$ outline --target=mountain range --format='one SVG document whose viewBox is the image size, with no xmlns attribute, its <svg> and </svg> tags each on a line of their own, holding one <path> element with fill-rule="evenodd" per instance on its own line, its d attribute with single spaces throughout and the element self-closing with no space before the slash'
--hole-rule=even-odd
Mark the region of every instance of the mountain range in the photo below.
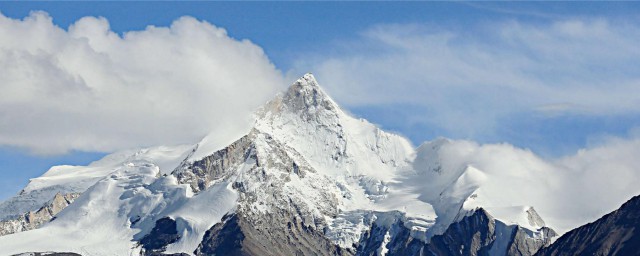
<svg viewBox="0 0 640 256">
<path fill-rule="evenodd" d="M 439 138 L 415 147 L 402 136 L 382 130 L 368 121 L 353 117 L 325 93 L 311 74 L 307 74 L 255 112 L 253 125 L 232 138 L 222 138 L 212 133 L 193 145 L 164 146 L 116 152 L 86 166 L 54 166 L 41 176 L 30 180 L 29 184 L 15 196 L 0 204 L 0 254 L 5 255 L 533 255 L 626 255 L 637 250 L 638 198 L 633 199 L 619 210 L 583 227 L 578 226 L 597 219 L 592 215 L 564 211 L 566 206 L 572 204 L 571 198 L 563 195 L 572 175 L 555 171 L 550 164 L 529 151 L 505 144 L 481 145 L 470 141 Z"/>
</svg>

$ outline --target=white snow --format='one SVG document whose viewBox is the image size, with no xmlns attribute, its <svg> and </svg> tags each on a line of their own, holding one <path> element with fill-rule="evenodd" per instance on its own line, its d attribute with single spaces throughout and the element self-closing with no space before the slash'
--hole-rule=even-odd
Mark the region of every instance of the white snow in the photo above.
<svg viewBox="0 0 640 256">
<path fill-rule="evenodd" d="M 67 251 L 90 255 L 136 255 L 140 249 L 131 238 L 140 239 L 152 229 L 156 220 L 166 216 L 176 219 L 181 233 L 185 235 L 183 239 L 172 245 L 169 249 L 189 252 L 193 252 L 207 229 L 235 207 L 236 193 L 226 184 L 216 184 L 208 190 L 193 197 L 190 188 L 186 185 L 179 185 L 173 176 L 158 177 L 160 167 L 146 161 L 138 160 L 124 164 L 98 182 L 81 195 L 74 203 L 57 215 L 57 219 L 39 229 L 0 237 L 3 253 L 13 254 L 28 251 Z"/>
<path fill-rule="evenodd" d="M 383 236 L 383 241 L 378 251 L 378 254 L 381 256 L 386 256 L 388 250 L 386 247 L 388 243 L 389 243 L 391 238 L 390 233 L 388 230 L 385 234 L 384 238 Z"/>
<path fill-rule="evenodd" d="M 195 151 L 188 156 L 188 161 L 196 161 L 208 156 L 217 151 L 226 147 L 238 139 L 247 134 L 248 134 L 252 127 L 250 125 L 245 127 L 231 127 L 227 129 L 217 128 L 215 133 L 211 133 L 205 136 L 201 141 L 196 144 Z"/>
<path fill-rule="evenodd" d="M 353 118 L 340 109 L 336 103 L 327 95 L 321 89 L 311 74 L 307 74 L 296 82 L 300 87 L 290 87 L 288 94 L 282 95 L 266 105 L 260 112 L 255 126 L 258 130 L 270 134 L 278 141 L 297 150 L 315 169 L 323 173 L 334 177 L 363 175 L 381 180 L 387 180 L 393 177 L 397 167 L 407 165 L 410 158 L 414 151 L 409 141 L 400 136 L 384 132 L 366 120 Z M 303 97 L 307 108 L 301 108 L 296 100 Z M 291 95 L 301 95 L 296 98 Z"/>
<path fill-rule="evenodd" d="M 230 183 L 219 183 L 202 192 L 191 198 L 183 204 L 170 211 L 167 211 L 166 215 L 176 220 L 178 233 L 182 237 L 179 241 L 168 246 L 166 252 L 168 253 L 193 252 L 201 242 L 206 231 L 221 220 L 224 215 L 229 212 L 235 207 L 237 199 L 237 195 L 236 191 L 232 189 Z"/>
<path fill-rule="evenodd" d="M 162 173 L 170 173 L 184 159 L 193 147 L 190 145 L 182 145 L 178 146 L 163 146 L 134 150 L 125 150 L 108 155 L 97 161 L 93 162 L 87 166 L 73 166 L 65 165 L 52 167 L 45 173 L 39 177 L 31 179 L 28 185 L 16 196 L 8 199 L 0 204 L 0 220 L 1 220 L 27 212 L 37 210 L 54 197 L 56 193 L 81 193 L 101 179 L 109 174 L 126 162 L 142 160 L 152 162 L 157 165 Z"/>
</svg>

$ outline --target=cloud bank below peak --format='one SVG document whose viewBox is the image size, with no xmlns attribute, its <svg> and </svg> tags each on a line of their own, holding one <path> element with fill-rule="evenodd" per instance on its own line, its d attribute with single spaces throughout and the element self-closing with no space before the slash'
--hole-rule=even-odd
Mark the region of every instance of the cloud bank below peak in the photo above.
<svg viewBox="0 0 640 256">
<path fill-rule="evenodd" d="M 284 86 L 282 74 L 270 61 L 261 48 L 247 40 L 237 40 L 228 36 L 225 30 L 203 21 L 188 17 L 179 18 L 168 27 L 149 26 L 145 30 L 125 32 L 121 36 L 111 31 L 106 18 L 85 17 L 77 21 L 66 30 L 55 25 L 45 12 L 33 12 L 21 21 L 0 15 L 0 83 L 0 145 L 24 148 L 39 154 L 60 154 L 71 150 L 109 152 L 124 148 L 163 144 L 193 143 L 208 133 L 229 134 L 250 125 L 251 112 L 275 95 Z"/>
</svg>

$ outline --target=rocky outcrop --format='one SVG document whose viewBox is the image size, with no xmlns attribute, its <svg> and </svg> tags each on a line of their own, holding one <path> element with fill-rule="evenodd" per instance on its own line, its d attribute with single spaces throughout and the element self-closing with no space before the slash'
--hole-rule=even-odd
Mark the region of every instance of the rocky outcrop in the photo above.
<svg viewBox="0 0 640 256">
<path fill-rule="evenodd" d="M 56 213 L 57 214 L 73 202 L 80 194 L 76 193 L 63 194 L 57 193 L 48 203 L 36 211 L 30 211 L 13 219 L 6 220 L 0 222 L 0 235 L 5 235 L 35 229 L 50 221 L 55 218 Z"/>
<path fill-rule="evenodd" d="M 216 224 L 210 229 L 205 234 L 202 241 L 194 253 L 197 255 L 249 255 L 248 251 L 253 250 L 245 245 L 243 249 L 243 244 L 246 237 L 239 222 L 239 218 L 234 213 L 223 217 L 222 221 Z"/>
<path fill-rule="evenodd" d="M 379 255 L 384 252 L 388 255 L 532 255 L 542 247 L 549 244 L 552 237 L 557 236 L 554 231 L 546 227 L 534 232 L 524 229 L 516 225 L 509 226 L 494 218 L 482 208 L 475 210 L 471 215 L 463 217 L 461 220 L 450 225 L 443 234 L 433 236 L 429 242 L 425 242 L 410 235 L 412 231 L 405 227 L 404 223 L 401 218 L 391 225 L 384 226 L 374 223 L 369 231 L 365 232 L 362 236 L 357 249 L 356 255 Z"/>
<path fill-rule="evenodd" d="M 231 170 L 243 163 L 247 156 L 248 151 L 251 145 L 251 139 L 249 134 L 236 141 L 227 147 L 199 160 L 195 161 L 191 163 L 187 162 L 182 163 L 172 174 L 183 184 L 189 184 L 195 192 L 201 191 L 210 186 L 212 181 L 224 178 L 229 175 Z"/>
<path fill-rule="evenodd" d="M 496 222 L 484 209 L 478 209 L 472 215 L 464 217 L 461 221 L 451 224 L 442 235 L 437 235 L 432 238 L 430 243 L 426 245 L 427 251 L 436 255 L 487 255 L 490 248 L 496 238 L 495 226 Z"/>
<path fill-rule="evenodd" d="M 640 255 L 640 196 L 635 196 L 624 204 L 617 210 L 612 212 L 593 222 L 575 229 L 565 234 L 559 238 L 551 245 L 539 251 L 536 255 L 544 256 L 551 255 Z"/>
<path fill-rule="evenodd" d="M 539 235 L 534 234 L 530 231 L 519 226 L 512 227 L 512 232 L 511 243 L 508 248 L 506 255 L 514 256 L 518 256 L 533 255 L 539 250 L 545 246 L 548 246 L 551 242 L 551 238 L 556 237 L 557 233 L 553 229 L 546 227 L 542 227 L 538 232 L 543 235 L 540 239 L 535 237 Z"/>
<path fill-rule="evenodd" d="M 337 212 L 337 191 L 328 190 L 336 183 L 323 175 L 319 175 L 300 155 L 297 151 L 276 141 L 268 134 L 253 130 L 246 136 L 208 157 L 180 167 L 172 174 L 177 177 L 179 182 L 191 185 L 195 192 L 199 192 L 218 182 L 232 181 L 232 186 L 238 193 L 238 205 L 236 211 L 224 217 L 222 221 L 212 227 L 205 234 L 202 242 L 194 253 L 198 255 L 347 255 L 351 254 L 333 243 L 324 235 L 323 230 L 326 225 L 324 216 L 335 216 Z M 312 203 L 304 196 L 309 194 L 315 197 Z M 291 184 L 293 179 L 297 184 Z"/>
<path fill-rule="evenodd" d="M 163 255 L 162 252 L 166 249 L 167 245 L 171 244 L 177 241 L 180 237 L 178 234 L 176 226 L 176 221 L 168 217 L 165 217 L 157 220 L 155 225 L 151 231 L 141 239 L 139 243 L 143 249 L 142 254 L 148 256 Z"/>
<path fill-rule="evenodd" d="M 194 253 L 198 255 L 310 255 L 351 255 L 351 253 L 330 242 L 323 234 L 312 226 L 306 225 L 298 218 L 284 211 L 271 215 L 262 215 L 260 219 L 255 219 L 242 214 L 232 214 L 225 216 L 222 222 L 215 225 L 206 233 L 202 242 Z"/>
</svg>

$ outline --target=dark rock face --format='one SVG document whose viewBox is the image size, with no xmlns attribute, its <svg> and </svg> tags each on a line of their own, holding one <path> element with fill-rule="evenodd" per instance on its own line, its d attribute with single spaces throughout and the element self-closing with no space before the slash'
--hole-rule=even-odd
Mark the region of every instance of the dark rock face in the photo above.
<svg viewBox="0 0 640 256">
<path fill-rule="evenodd" d="M 542 228 L 542 238 L 534 238 L 528 231 L 517 226 L 508 226 L 501 222 L 496 220 L 483 209 L 478 209 L 472 215 L 464 217 L 458 222 L 451 224 L 443 234 L 433 236 L 429 244 L 414 238 L 410 235 L 410 230 L 404 227 L 404 223 L 400 220 L 388 227 L 379 226 L 374 223 L 369 231 L 363 234 L 357 248 L 356 255 L 378 255 L 381 250 L 385 249 L 388 255 L 532 255 L 540 248 L 550 243 L 551 237 L 556 236 L 555 232 L 548 228 Z M 383 244 L 386 234 L 394 234 L 387 238 L 387 244 Z"/>
<path fill-rule="evenodd" d="M 78 193 L 63 194 L 57 193 L 51 200 L 36 211 L 29 211 L 15 218 L 2 221 L 0 221 L 0 236 L 36 229 L 48 222 L 53 221 L 56 215 L 64 209 L 81 195 Z"/>
<path fill-rule="evenodd" d="M 612 212 L 593 222 L 577 228 L 567 233 L 561 237 L 555 242 L 549 246 L 539 251 L 536 255 L 640 255 L 640 196 L 635 196 L 624 204 L 617 210 Z"/>
<path fill-rule="evenodd" d="M 222 150 L 220 150 L 211 155 L 192 163 L 182 163 L 173 173 L 181 183 L 190 185 L 195 192 L 199 192 L 209 187 L 211 181 L 222 178 L 229 175 L 229 171 L 233 169 L 232 167 L 239 165 L 246 159 L 252 145 L 251 136 L 248 135 L 241 138 Z"/>
<path fill-rule="evenodd" d="M 473 215 L 464 217 L 461 221 L 451 224 L 443 234 L 434 236 L 429 243 L 425 243 L 420 240 L 411 237 L 410 232 L 401 221 L 391 226 L 392 232 L 396 229 L 395 234 L 386 245 L 387 255 L 488 255 L 488 251 L 490 247 L 495 239 L 495 221 L 484 210 L 479 209 Z M 364 239 L 376 238 L 370 234 L 383 234 L 387 232 L 386 230 L 382 231 L 379 227 L 374 227 Z M 375 252 L 365 246 L 361 252 L 359 247 L 358 255 L 376 255 Z M 378 244 L 375 239 L 372 241 L 361 241 L 360 244 Z"/>
<path fill-rule="evenodd" d="M 194 253 L 197 255 L 248 255 L 243 252 L 242 243 L 245 237 L 239 224 L 239 218 L 234 214 L 231 215 L 225 215 L 220 223 L 215 224 L 212 228 L 205 233 L 202 242 Z"/>
<path fill-rule="evenodd" d="M 198 255 L 229 255 L 233 256 L 256 255 L 349 255 L 352 254 L 334 245 L 319 232 L 309 226 L 305 226 L 300 219 L 292 216 L 286 216 L 292 218 L 282 218 L 283 212 L 275 212 L 264 219 L 257 220 L 240 213 L 226 215 L 221 223 L 216 224 L 206 233 L 202 242 L 194 253 Z"/>
<path fill-rule="evenodd" d="M 495 222 L 485 210 L 479 209 L 474 212 L 471 216 L 466 216 L 459 222 L 451 224 L 443 234 L 435 236 L 431 239 L 431 243 L 427 245 L 428 252 L 437 255 L 488 255 L 488 250 L 495 240 Z"/>
<path fill-rule="evenodd" d="M 177 234 L 176 221 L 168 217 L 164 217 L 156 221 L 156 224 L 149 234 L 145 236 L 140 240 L 140 244 L 144 250 L 144 255 L 163 255 L 162 253 L 166 248 L 166 246 L 177 241 L 181 237 Z"/>
<path fill-rule="evenodd" d="M 366 232 L 362 235 L 357 247 L 356 255 L 361 256 L 370 256 L 379 255 L 384 247 L 387 251 L 387 255 L 421 255 L 420 253 L 425 245 L 422 241 L 414 239 L 410 236 L 410 230 L 404 227 L 404 222 L 400 220 L 388 227 L 380 226 L 374 222 L 370 230 Z M 394 235 L 388 237 L 385 246 L 385 235 L 393 233 Z"/>
<path fill-rule="evenodd" d="M 539 250 L 543 247 L 549 245 L 551 241 L 550 239 L 558 235 L 554 230 L 544 226 L 541 230 L 544 235 L 544 239 L 530 239 L 531 235 L 530 236 L 529 231 L 518 226 L 514 226 L 513 229 L 511 239 L 512 242 L 509 246 L 506 255 L 515 256 L 520 256 L 533 255 Z"/>
<path fill-rule="evenodd" d="M 379 255 L 378 251 L 384 244 L 384 238 L 388 230 L 384 227 L 378 226 L 375 222 L 371 228 L 371 229 L 364 233 L 361 238 L 356 250 L 356 256 L 370 256 Z M 402 236 L 401 234 L 397 234 L 396 238 Z M 400 230 L 404 232 L 404 229 Z"/>
</svg>

